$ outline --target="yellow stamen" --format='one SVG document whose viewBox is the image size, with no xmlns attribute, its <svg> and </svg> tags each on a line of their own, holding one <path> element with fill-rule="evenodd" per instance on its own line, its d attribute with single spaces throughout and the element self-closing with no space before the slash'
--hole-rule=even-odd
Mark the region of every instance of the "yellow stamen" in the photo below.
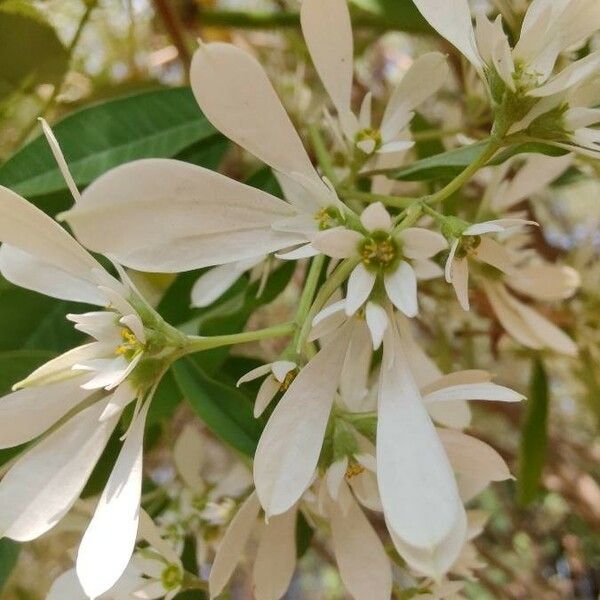
<svg viewBox="0 0 600 600">
<path fill-rule="evenodd" d="M 355 462 L 356 463 L 350 463 L 347 468 L 345 474 L 345 479 L 349 480 L 361 474 L 365 471 L 365 467 L 360 464 Z"/>
</svg>

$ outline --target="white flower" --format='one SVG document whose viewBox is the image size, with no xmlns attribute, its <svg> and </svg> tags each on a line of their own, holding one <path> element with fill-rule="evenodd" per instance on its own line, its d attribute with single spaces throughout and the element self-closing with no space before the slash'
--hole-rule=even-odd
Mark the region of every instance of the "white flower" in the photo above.
<svg viewBox="0 0 600 600">
<path fill-rule="evenodd" d="M 282 514 L 272 517 L 261 526 L 258 518 L 261 506 L 254 491 L 241 505 L 237 513 L 231 522 L 219 546 L 210 572 L 209 583 L 210 598 L 215 598 L 222 592 L 243 556 L 245 548 L 253 532 L 259 532 L 259 541 L 252 572 L 253 589 L 256 600 L 276 600 L 282 597 L 288 588 L 296 566 L 296 541 L 295 537 L 297 514 L 296 504 Z"/>
<path fill-rule="evenodd" d="M 430 258 L 447 247 L 446 239 L 439 234 L 422 228 L 414 227 L 395 232 L 392 218 L 381 203 L 377 202 L 368 206 L 361 215 L 360 223 L 364 230 L 360 232 L 356 230 L 339 227 L 319 232 L 313 239 L 312 245 L 325 254 L 334 258 L 344 258 L 353 257 L 360 258 L 360 262 L 352 272 L 348 281 L 348 289 L 345 307 L 346 315 L 352 315 L 367 301 L 373 291 L 378 280 L 382 283 L 388 297 L 394 305 L 407 316 L 413 317 L 418 313 L 417 290 L 417 274 L 414 269 L 431 271 L 430 266 Z M 414 262 L 415 268 L 410 264 L 409 260 Z"/>
<path fill-rule="evenodd" d="M 353 38 L 349 11 L 346 0 L 330 0 L 326 3 L 319 0 L 303 0 L 301 8 L 301 23 L 305 40 L 317 71 L 336 109 L 342 130 L 352 152 L 356 148 L 365 155 L 392 155 L 403 152 L 413 145 L 407 127 L 414 115 L 413 110 L 442 86 L 448 74 L 448 69 L 444 55 L 437 53 L 426 54 L 415 61 L 389 99 L 379 129 L 372 127 L 371 93 L 366 94 L 358 118 L 352 111 L 351 104 L 353 73 Z M 391 168 L 395 164 L 386 160 L 386 167 Z"/>
<path fill-rule="evenodd" d="M 536 223 L 519 219 L 500 219 L 475 224 L 465 227 L 452 243 L 450 251 L 445 268 L 446 281 L 452 284 L 463 310 L 469 310 L 468 282 L 469 276 L 469 259 L 475 259 L 488 264 L 502 272 L 510 275 L 514 269 L 514 259 L 511 255 L 503 246 L 488 235 L 501 232 L 518 227 Z"/>
<path fill-rule="evenodd" d="M 260 387 L 257 396 L 254 407 L 254 416 L 259 417 L 264 411 L 278 392 L 287 390 L 295 377 L 297 366 L 295 362 L 283 360 L 281 360 L 258 367 L 247 373 L 238 380 L 237 385 L 252 381 L 261 377 L 267 375 Z"/>
<path fill-rule="evenodd" d="M 92 597 L 97 597 L 112 587 L 127 566 L 135 543 L 141 490 L 143 432 L 152 394 L 174 354 L 184 341 L 183 335 L 171 328 L 147 305 L 119 266 L 122 282 L 114 278 L 61 227 L 38 209 L 10 190 L 0 187 L 0 272 L 12 283 L 55 297 L 99 305 L 103 310 L 69 316 L 77 328 L 90 336 L 93 341 L 67 352 L 43 365 L 16 386 L 15 391 L 0 400 L 0 445 L 5 448 L 22 444 L 44 435 L 39 442 L 23 453 L 0 482 L 0 535 L 21 541 L 34 539 L 51 529 L 75 503 L 127 405 L 136 400 L 136 409 L 120 453 L 80 547 L 77 563 L 77 573 L 86 592 Z M 152 371 L 139 372 L 145 361 L 152 361 Z M 51 136 L 54 153 L 60 152 Z M 73 181 L 67 170 L 66 181 Z"/>
</svg>

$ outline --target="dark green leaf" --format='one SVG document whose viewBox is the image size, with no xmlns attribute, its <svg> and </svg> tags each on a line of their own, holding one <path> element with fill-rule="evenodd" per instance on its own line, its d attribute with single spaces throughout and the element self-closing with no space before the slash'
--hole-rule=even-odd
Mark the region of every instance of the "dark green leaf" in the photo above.
<svg viewBox="0 0 600 600">
<path fill-rule="evenodd" d="M 212 378 L 192 359 L 185 357 L 173 365 L 172 369 L 177 383 L 183 395 L 188 401 L 205 424 L 220 438 L 234 448 L 249 456 L 253 456 L 261 431 L 260 423 L 254 419 L 252 412 L 252 404 L 244 394 L 234 387 L 223 383 Z"/>
<path fill-rule="evenodd" d="M 549 392 L 547 374 L 541 359 L 536 359 L 533 364 L 526 413 L 521 435 L 519 474 L 517 482 L 519 505 L 525 506 L 533 502 L 539 493 L 542 474 L 545 461 L 548 441 L 547 435 L 549 404 Z"/>
<path fill-rule="evenodd" d="M 152 157 L 174 157 L 186 150 L 194 163 L 206 152 L 210 161 L 214 161 L 216 138 L 222 138 L 202 114 L 189 88 L 175 88 L 144 92 L 87 107 L 68 116 L 53 128 L 77 184 L 85 186 L 111 168 L 131 160 Z M 27 197 L 33 197 L 65 190 L 66 186 L 45 139 L 40 136 L 25 146 L 0 167 L 0 183 Z M 203 140 L 209 147 L 201 149 L 196 145 Z"/>
<path fill-rule="evenodd" d="M 407 181 L 423 181 L 435 179 L 448 179 L 453 178 L 478 158 L 487 143 L 487 139 L 473 144 L 448 151 L 416 161 L 408 166 L 401 169 L 394 174 L 394 178 Z M 496 165 L 501 164 L 513 156 L 522 153 L 537 152 L 552 156 L 562 155 L 567 151 L 544 144 L 532 144 L 528 143 L 512 146 L 501 152 L 489 164 Z"/>
<path fill-rule="evenodd" d="M 0 4 L 0 39 L 2 43 L 2 50 L 0 54 L 0 100 L 19 90 L 27 91 L 42 83 L 59 84 L 68 66 L 68 54 L 52 27 L 46 23 L 40 13 L 29 3 L 6 0 Z"/>
<path fill-rule="evenodd" d="M 297 559 L 301 558 L 309 548 L 313 537 L 314 531 L 307 521 L 302 512 L 299 511 L 298 514 L 296 526 L 296 543 Z"/>
<path fill-rule="evenodd" d="M 20 545 L 13 541 L 5 538 L 6 539 L 0 539 L 0 592 L 2 592 L 11 573 L 17 562 L 20 551 Z"/>
<path fill-rule="evenodd" d="M 351 0 L 351 3 L 356 7 L 367 14 L 372 15 L 382 25 L 394 29 L 411 32 L 430 32 L 431 28 L 419 12 L 411 0 Z"/>
</svg>

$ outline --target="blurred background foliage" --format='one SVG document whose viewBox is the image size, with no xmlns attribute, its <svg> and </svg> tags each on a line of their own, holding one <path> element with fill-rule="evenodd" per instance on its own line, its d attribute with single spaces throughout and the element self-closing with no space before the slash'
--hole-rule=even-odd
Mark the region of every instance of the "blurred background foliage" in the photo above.
<svg viewBox="0 0 600 600">
<path fill-rule="evenodd" d="M 140 157 L 174 157 L 211 168 L 277 193 L 271 174 L 232 146 L 203 118 L 186 84 L 187 68 L 198 38 L 226 40 L 256 49 L 296 124 L 305 123 L 315 116 L 323 98 L 299 33 L 298 2 L 291 0 L 0 0 L 0 183 L 15 190 L 54 216 L 72 202 L 46 143 L 39 137 L 37 118 L 42 115 L 52 123 L 78 185 L 82 187 L 115 165 Z M 491 513 L 490 527 L 476 544 L 488 566 L 467 589 L 473 599 L 550 600 L 562 598 L 598 599 L 600 580 L 600 443 L 597 436 L 600 423 L 600 221 L 598 167 L 584 163 L 531 203 L 536 218 L 545 224 L 537 243 L 544 256 L 562 259 L 582 272 L 582 292 L 554 315 L 574 334 L 582 350 L 578 360 L 517 353 L 504 346 L 496 326 L 487 319 L 466 320 L 452 302 L 433 304 L 422 321 L 422 341 L 443 369 L 487 367 L 508 384 L 527 392 L 528 402 L 518 406 L 491 403 L 477 410 L 473 433 L 495 446 L 508 461 L 519 481 L 495 486 L 480 497 L 478 505 Z M 352 0 L 353 20 L 357 33 L 357 98 L 369 88 L 381 99 L 422 51 L 442 47 L 450 56 L 455 78 L 439 99 L 412 123 L 423 134 L 417 148 L 418 163 L 399 173 L 404 191 L 441 181 L 470 162 L 469 151 L 449 156 L 445 152 L 485 137 L 490 120 L 484 100 L 457 53 L 434 37 L 409 0 Z M 217 434 L 242 452 L 251 453 L 262 426 L 252 420 L 250 400 L 231 383 L 260 358 L 276 357 L 277 347 L 250 346 L 234 357 L 219 349 L 202 358 L 179 363 L 162 384 L 152 410 L 148 437 L 150 452 L 159 456 L 183 424 L 199 415 Z M 256 298 L 256 283 L 241 279 L 217 308 L 189 309 L 189 291 L 198 273 L 173 276 L 133 274 L 168 321 L 190 332 L 225 333 L 242 330 L 246 324 L 285 319 L 292 312 L 297 292 L 292 265 L 278 266 L 264 293 Z M 81 341 L 64 316 L 78 308 L 0 282 L 0 394 L 36 366 Z M 0 541 L 0 597 L 4 600 L 41 600 L 53 579 L 69 565 L 68 540 L 77 538 L 67 529 L 20 548 L 8 540 Z M 287 599 L 338 599 L 344 596 L 326 550 L 317 544 L 305 555 Z M 523 0 L 493 0 L 490 6 L 517 22 L 527 3 Z M 101 462 L 88 487 L 87 496 L 97 492 L 107 475 Z M 0 451 L 0 474 L 19 450 Z M 429 135 L 440 123 L 450 132 L 444 136 Z M 233 597 L 251 597 L 242 583 Z M 467 191 L 480 194 L 477 181 Z"/>
</svg>

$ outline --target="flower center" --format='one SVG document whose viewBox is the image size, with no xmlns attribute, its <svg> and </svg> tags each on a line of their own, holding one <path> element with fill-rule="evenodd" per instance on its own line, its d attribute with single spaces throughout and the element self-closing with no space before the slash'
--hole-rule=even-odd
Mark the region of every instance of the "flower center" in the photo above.
<svg viewBox="0 0 600 600">
<path fill-rule="evenodd" d="M 355 139 L 355 143 L 358 149 L 362 151 L 365 154 L 370 155 L 380 148 L 382 143 L 382 139 L 380 131 L 372 128 L 365 128 L 357 133 Z"/>
<path fill-rule="evenodd" d="M 161 582 L 164 589 L 168 591 L 173 590 L 181 586 L 183 579 L 183 574 L 181 569 L 178 565 L 174 564 L 170 564 L 162 571 L 161 576 Z"/>
<path fill-rule="evenodd" d="M 462 236 L 458 247 L 455 254 L 456 258 L 460 259 L 464 258 L 468 255 L 472 255 L 474 253 L 481 243 L 481 236 Z"/>
<path fill-rule="evenodd" d="M 349 464 L 346 470 L 345 475 L 345 479 L 349 480 L 361 474 L 365 471 L 365 467 L 358 463 L 354 462 Z"/>
<path fill-rule="evenodd" d="M 321 208 L 314 216 L 315 220 L 317 221 L 319 230 L 321 231 L 325 230 L 330 229 L 339 225 L 340 221 L 340 214 L 339 210 L 335 207 L 331 206 L 332 207 Z"/>
<path fill-rule="evenodd" d="M 130 362 L 137 354 L 143 350 L 143 346 L 132 331 L 126 327 L 121 327 L 120 333 L 123 343 L 116 348 L 115 353 L 118 356 L 124 356 Z"/>
<path fill-rule="evenodd" d="M 362 241 L 359 248 L 359 252 L 363 263 L 367 268 L 378 270 L 389 270 L 397 261 L 401 255 L 399 246 L 395 239 L 387 232 L 381 231 L 372 233 Z"/>
</svg>

